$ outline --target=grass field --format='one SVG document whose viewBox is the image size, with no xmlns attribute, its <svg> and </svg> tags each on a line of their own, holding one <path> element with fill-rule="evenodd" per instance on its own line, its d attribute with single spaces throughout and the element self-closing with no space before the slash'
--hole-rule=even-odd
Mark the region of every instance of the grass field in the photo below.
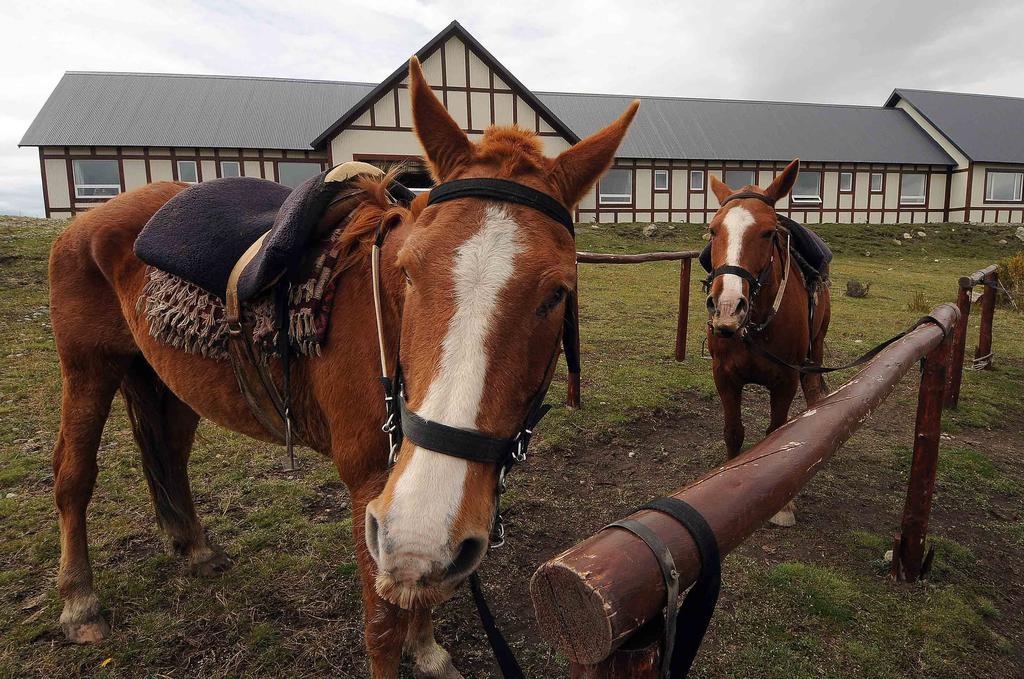
<svg viewBox="0 0 1024 679">
<path fill-rule="evenodd" d="M 81 648 L 64 643 L 57 624 L 60 608 L 54 585 L 59 552 L 49 460 L 57 426 L 60 385 L 47 308 L 46 266 L 49 244 L 65 223 L 0 217 L 0 676 L 364 676 L 361 615 L 346 493 L 331 465 L 306 452 L 299 473 L 280 473 L 278 449 L 202 424 L 191 473 L 198 508 L 210 534 L 235 559 L 233 568 L 216 579 L 192 579 L 162 545 L 122 406 L 118 400 L 101 445 L 99 482 L 90 508 L 90 544 L 97 590 L 115 634 L 104 644 Z M 1024 677 L 1024 315 L 999 308 L 995 324 L 995 370 L 966 373 L 959 411 L 945 414 L 939 477 L 931 528 L 938 555 L 931 580 L 908 587 L 886 581 L 882 554 L 890 547 L 905 491 L 917 390 L 913 373 L 801 495 L 798 527 L 786 530 L 764 528 L 725 562 L 723 599 L 693 674 L 704 677 Z M 584 409 L 571 412 L 557 406 L 544 422 L 529 462 L 514 473 L 506 500 L 510 545 L 489 558 L 482 571 L 492 604 L 532 678 L 565 676 L 565 660 L 541 643 L 533 623 L 526 583 L 539 563 L 649 498 L 682 485 L 724 457 L 720 415 L 707 361 L 701 358 L 703 298 L 694 272 L 686 362 L 672 361 L 678 263 L 581 267 Z M 818 229 L 836 252 L 828 362 L 852 357 L 922 316 L 914 301 L 919 292 L 928 308 L 954 298 L 957 278 L 1020 249 L 1010 227 L 825 225 Z M 466 592 L 438 610 L 438 635 L 466 676 L 495 676 Z M 655 238 L 642 238 L 637 224 L 579 228 L 579 249 L 618 252 L 699 248 L 701 228 L 688 225 L 661 226 Z M 765 426 L 766 395 L 753 389 L 746 405 L 749 444 Z M 869 297 L 854 300 L 841 294 L 848 278 L 872 284 Z M 558 406 L 565 395 L 562 371 L 548 397 Z M 968 351 L 977 336 L 974 315 Z"/>
</svg>

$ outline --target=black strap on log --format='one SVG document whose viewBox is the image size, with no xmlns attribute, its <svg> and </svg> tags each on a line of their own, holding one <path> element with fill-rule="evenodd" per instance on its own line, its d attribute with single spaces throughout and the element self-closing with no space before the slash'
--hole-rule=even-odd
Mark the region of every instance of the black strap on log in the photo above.
<svg viewBox="0 0 1024 679">
<path fill-rule="evenodd" d="M 720 553 L 714 533 L 700 512 L 684 501 L 671 497 L 660 497 L 636 510 L 648 509 L 665 513 L 680 523 L 694 539 L 701 561 L 700 574 L 680 606 L 678 601 L 679 589 L 679 576 L 670 550 L 656 533 L 639 521 L 628 519 L 608 525 L 628 530 L 645 542 L 657 559 L 666 586 L 666 601 L 661 670 L 662 679 L 681 679 L 687 676 L 701 644 L 715 609 L 720 591 L 721 577 Z"/>
</svg>

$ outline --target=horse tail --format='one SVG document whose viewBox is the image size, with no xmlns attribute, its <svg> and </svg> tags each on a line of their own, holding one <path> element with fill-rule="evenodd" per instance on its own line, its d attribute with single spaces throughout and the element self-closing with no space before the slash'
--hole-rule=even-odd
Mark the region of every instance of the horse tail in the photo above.
<svg viewBox="0 0 1024 679">
<path fill-rule="evenodd" d="M 124 399 L 134 438 L 140 451 L 143 470 L 160 526 L 174 538 L 182 527 L 189 527 L 196 520 L 190 492 L 187 487 L 186 466 L 199 416 L 173 394 L 143 357 L 139 354 L 132 361 L 121 382 L 120 390 Z"/>
</svg>

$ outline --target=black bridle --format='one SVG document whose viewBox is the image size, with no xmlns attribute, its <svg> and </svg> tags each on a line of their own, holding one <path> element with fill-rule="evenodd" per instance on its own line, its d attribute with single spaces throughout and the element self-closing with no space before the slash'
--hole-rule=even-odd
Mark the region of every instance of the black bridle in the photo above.
<svg viewBox="0 0 1024 679">
<path fill-rule="evenodd" d="M 505 474 L 514 463 L 525 461 L 528 447 L 535 426 L 551 407 L 544 403 L 558 349 L 557 341 L 551 359 L 533 396 L 520 426 L 515 434 L 509 437 L 496 437 L 476 430 L 459 428 L 422 418 L 407 407 L 404 396 L 404 380 L 400 359 L 396 355 L 394 377 L 389 377 L 386 370 L 381 379 L 384 388 L 387 418 L 383 429 L 389 433 L 390 452 L 389 463 L 393 464 L 403 439 L 407 438 L 421 447 L 450 456 L 477 462 L 493 463 L 499 466 L 499 492 L 502 488 Z M 431 189 L 427 206 L 464 198 L 481 198 L 527 206 L 560 223 L 575 239 L 574 226 L 569 210 L 548 194 L 510 180 L 490 178 L 455 179 Z M 573 322 L 567 310 L 563 324 L 563 336 L 566 326 Z M 383 243 L 385 232 L 379 231 L 376 247 Z M 378 286 L 378 278 L 375 273 L 373 285 Z"/>
<path fill-rule="evenodd" d="M 373 289 L 382 367 L 381 383 L 384 391 L 386 419 L 382 428 L 389 436 L 389 467 L 395 463 L 403 440 L 407 439 L 428 450 L 470 461 L 495 464 L 498 468 L 495 508 L 489 548 L 496 548 L 504 544 L 505 531 L 500 511 L 500 497 L 504 490 L 507 472 L 514 464 L 524 462 L 535 427 L 551 407 L 544 403 L 558 357 L 559 343 L 557 339 L 541 381 L 530 400 L 525 416 L 516 433 L 509 437 L 496 437 L 478 430 L 459 428 L 423 418 L 407 407 L 400 355 L 396 349 L 393 378 L 388 372 L 380 304 L 379 256 L 386 234 L 382 224 L 377 233 L 372 255 Z M 565 227 L 575 242 L 574 224 L 569 210 L 552 196 L 517 182 L 493 178 L 454 179 L 431 189 L 427 206 L 465 198 L 484 199 L 526 206 L 541 213 Z M 525 676 L 498 627 L 484 597 L 478 576 L 475 571 L 470 577 L 470 588 L 488 639 L 504 677 L 513 679 Z M 560 340 L 565 346 L 566 360 L 570 370 L 578 370 L 579 359 L 575 351 L 576 322 L 571 310 L 569 292 L 564 302 L 565 310 Z"/>
<path fill-rule="evenodd" d="M 767 261 L 756 275 L 744 267 L 726 264 L 713 269 L 702 282 L 706 294 L 710 294 L 711 287 L 715 279 L 726 274 L 736 275 L 748 283 L 750 306 L 744 324 L 740 329 L 739 334 L 745 341 L 762 331 L 770 324 L 776 313 L 785 289 L 785 285 L 770 308 L 766 318 L 760 323 L 754 323 L 755 312 L 754 307 L 755 299 L 770 277 L 774 266 L 775 251 L 784 248 L 785 253 L 790 254 L 789 231 L 785 222 L 789 219 L 776 213 L 777 226 L 772 236 L 771 250 Z M 721 202 L 721 207 L 734 200 L 745 199 L 755 199 L 765 203 L 774 210 L 775 201 L 766 195 L 749 191 L 731 194 Z M 780 241 L 780 233 L 787 233 L 787 241 L 784 246 Z M 788 275 L 789 261 L 784 266 L 783 276 Z"/>
</svg>

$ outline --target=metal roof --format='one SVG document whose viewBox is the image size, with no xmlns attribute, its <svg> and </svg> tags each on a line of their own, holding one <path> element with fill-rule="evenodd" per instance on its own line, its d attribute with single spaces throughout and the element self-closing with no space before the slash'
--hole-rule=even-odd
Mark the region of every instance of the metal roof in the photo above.
<svg viewBox="0 0 1024 679">
<path fill-rule="evenodd" d="M 892 108 L 901 97 L 907 101 L 971 160 L 983 162 L 1024 163 L 1024 99 L 989 95 L 930 91 L 897 88 L 885 105 Z"/>
<path fill-rule="evenodd" d="M 369 83 L 161 74 L 66 72 L 21 141 L 22 146 L 155 146 L 310 150 L 315 140 L 379 86 Z M 882 107 L 650 97 L 643 97 L 639 113 L 617 155 L 623 158 L 726 160 L 789 160 L 796 156 L 806 161 L 900 163 L 953 165 L 953 160 L 902 110 Z M 538 100 L 580 138 L 616 119 L 634 97 L 629 96 L 563 93 L 536 93 Z M 995 133 L 992 137 L 1012 146 L 1009 138 Z M 1024 145 L 1023 135 L 1012 141 Z"/>
<path fill-rule="evenodd" d="M 305 80 L 164 74 L 69 72 L 64 75 L 19 143 L 23 146 L 154 146 L 309 150 L 311 141 L 373 88 L 375 84 Z"/>
<path fill-rule="evenodd" d="M 952 165 L 954 161 L 904 111 L 879 107 L 776 102 L 556 93 L 538 92 L 538 96 L 582 137 L 613 121 L 633 99 L 639 98 L 642 102 L 636 118 L 617 155 L 632 158 L 726 160 L 789 160 L 799 156 L 803 161 L 905 163 Z"/>
</svg>

